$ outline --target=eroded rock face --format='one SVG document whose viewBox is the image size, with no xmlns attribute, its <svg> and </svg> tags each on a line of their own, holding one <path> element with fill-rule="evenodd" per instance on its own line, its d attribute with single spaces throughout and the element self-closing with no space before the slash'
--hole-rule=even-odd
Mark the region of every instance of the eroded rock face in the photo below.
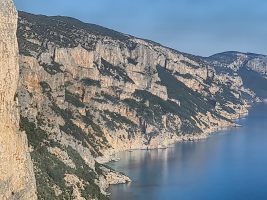
<svg viewBox="0 0 267 200">
<path fill-rule="evenodd" d="M 38 16 L 25 13 L 20 13 L 18 34 L 20 50 L 20 74 L 19 99 L 21 110 L 21 125 L 27 133 L 29 141 L 32 147 L 32 157 L 34 161 L 37 180 L 39 198 L 66 198 L 70 196 L 77 199 L 105 199 L 107 194 L 103 191 L 109 184 L 128 181 L 127 178 L 107 169 L 99 163 L 107 160 L 109 155 L 117 151 L 140 148 L 158 148 L 167 146 L 177 141 L 202 139 L 207 137 L 212 131 L 234 125 L 233 120 L 247 113 L 249 104 L 257 99 L 254 89 L 250 84 L 244 84 L 244 77 L 240 70 L 245 65 L 254 72 L 259 73 L 259 62 L 247 63 L 252 60 L 245 54 L 218 55 L 208 58 L 204 58 L 186 54 L 164 47 L 159 44 L 119 33 L 96 25 L 86 24 L 71 18 Z M 261 70 L 260 77 L 264 78 Z M 67 184 L 72 190 L 67 189 Z"/>
<path fill-rule="evenodd" d="M 36 189 L 33 168 L 28 148 L 28 143 L 26 135 L 24 132 L 19 131 L 19 121 L 18 102 L 16 94 L 19 76 L 18 53 L 18 49 L 16 33 L 17 27 L 17 13 L 12 1 L 10 0 L 0 0 L 0 199 L 16 199 L 27 200 L 36 199 Z"/>
</svg>

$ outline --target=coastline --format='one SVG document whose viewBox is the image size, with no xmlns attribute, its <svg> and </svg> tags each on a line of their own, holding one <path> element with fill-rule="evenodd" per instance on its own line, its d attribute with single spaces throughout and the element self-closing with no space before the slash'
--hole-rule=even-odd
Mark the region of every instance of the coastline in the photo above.
<svg viewBox="0 0 267 200">
<path fill-rule="evenodd" d="M 198 142 L 192 142 L 178 143 L 175 147 L 168 150 L 142 151 L 136 151 L 132 153 L 120 153 L 121 161 L 117 162 L 113 162 L 109 165 L 115 169 L 124 172 L 132 178 L 133 182 L 127 185 L 111 186 L 109 190 L 111 199 L 129 199 L 137 197 L 141 199 L 155 197 L 155 199 L 182 199 L 187 196 L 190 199 L 201 199 L 206 197 L 210 199 L 231 199 L 233 193 L 238 194 L 237 199 L 246 199 L 248 193 L 245 191 L 253 191 L 249 194 L 251 199 L 253 199 L 255 192 L 259 192 L 257 200 L 266 195 L 266 190 L 264 190 L 264 182 L 261 178 L 265 168 L 257 167 L 267 163 L 267 156 L 261 153 L 266 147 L 267 136 L 265 131 L 267 127 L 266 124 L 267 117 L 266 113 L 267 109 L 267 104 L 263 103 L 257 103 L 251 108 L 248 116 L 236 122 L 242 125 L 242 128 L 232 128 L 218 133 L 206 140 Z M 223 183 L 229 186 L 227 189 L 231 190 L 231 193 L 223 193 L 224 189 L 213 183 Z M 244 181 L 243 176 L 250 172 L 249 177 L 254 181 Z M 242 188 L 241 194 L 239 188 L 235 186 L 238 185 Z M 201 184 L 195 184 L 201 181 Z"/>
<path fill-rule="evenodd" d="M 208 129 L 199 134 L 191 135 L 182 135 L 170 138 L 165 138 L 164 143 L 163 145 L 142 145 L 138 148 L 131 148 L 120 150 L 116 150 L 110 151 L 103 156 L 101 157 L 96 158 L 96 161 L 102 164 L 106 164 L 110 162 L 116 162 L 120 160 L 119 156 L 118 158 L 118 153 L 128 151 L 133 152 L 131 151 L 142 150 L 148 150 L 165 149 L 170 148 L 174 145 L 181 142 L 195 142 L 208 139 L 209 137 L 218 133 L 218 132 L 232 128 L 237 128 L 242 126 L 235 122 L 235 121 L 243 118 L 248 116 L 249 112 L 249 111 L 254 104 L 254 103 L 245 106 L 246 110 L 242 112 L 235 115 L 235 117 L 231 119 L 233 121 L 232 122 L 224 126 L 219 126 L 211 127 Z M 107 192 L 111 185 L 126 184 L 132 181 L 130 177 L 127 176 L 121 172 L 113 171 L 115 170 L 111 170 L 105 175 L 108 177 L 101 181 L 103 186 L 105 187 L 101 187 L 104 192 L 108 195 L 111 195 Z M 263 101 L 259 102 L 256 103 L 266 103 Z M 104 184 L 102 183 L 105 182 Z"/>
<path fill-rule="evenodd" d="M 116 150 L 115 149 L 111 150 L 110 150 L 103 155 L 105 156 L 97 157 L 96 160 L 97 162 L 101 164 L 105 164 L 113 161 L 117 162 L 120 158 L 117 157 L 116 154 L 127 151 L 144 150 L 145 150 L 166 149 L 171 147 L 177 143 L 182 142 L 195 142 L 206 139 L 220 131 L 226 130 L 231 128 L 240 127 L 242 126 L 237 123 L 235 123 L 236 120 L 241 119 L 245 117 L 249 114 L 249 110 L 253 105 L 254 104 L 249 104 L 246 108 L 246 112 L 243 112 L 235 115 L 237 116 L 231 119 L 233 122 L 223 126 L 217 126 L 211 127 L 205 130 L 201 133 L 192 135 L 188 134 L 176 136 L 170 138 L 166 137 L 163 144 L 159 145 L 154 145 L 148 144 L 150 145 L 145 145 L 143 144 L 138 147 L 134 148 L 128 148 Z"/>
</svg>

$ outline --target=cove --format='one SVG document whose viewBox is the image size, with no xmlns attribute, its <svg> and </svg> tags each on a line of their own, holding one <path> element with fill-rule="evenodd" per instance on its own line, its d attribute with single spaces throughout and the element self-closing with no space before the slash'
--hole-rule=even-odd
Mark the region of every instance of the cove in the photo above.
<svg viewBox="0 0 267 200">
<path fill-rule="evenodd" d="M 229 129 L 213 135 L 208 139 L 196 142 L 177 143 L 173 148 L 146 151 L 144 150 L 138 150 L 131 152 L 125 152 L 119 153 L 120 161 L 109 163 L 111 167 L 126 174 L 132 179 L 132 183 L 112 186 L 110 189 L 112 200 L 216 200 L 261 200 L 267 199 L 267 104 L 256 104 L 250 110 L 249 114 L 246 118 L 236 121 L 243 127 Z"/>
</svg>

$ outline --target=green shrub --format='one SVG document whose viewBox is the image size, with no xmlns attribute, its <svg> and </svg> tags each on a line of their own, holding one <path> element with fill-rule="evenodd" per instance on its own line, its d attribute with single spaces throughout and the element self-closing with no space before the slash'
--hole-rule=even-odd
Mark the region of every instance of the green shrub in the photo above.
<svg viewBox="0 0 267 200">
<path fill-rule="evenodd" d="M 67 90 L 66 89 L 65 96 L 65 100 L 73 105 L 77 107 L 85 107 L 84 103 L 82 102 L 81 101 L 79 96 L 74 94 L 73 94 Z"/>
<path fill-rule="evenodd" d="M 100 81 L 99 80 L 95 80 L 87 78 L 85 78 L 81 80 L 82 83 L 87 86 L 94 86 L 101 87 Z"/>
</svg>

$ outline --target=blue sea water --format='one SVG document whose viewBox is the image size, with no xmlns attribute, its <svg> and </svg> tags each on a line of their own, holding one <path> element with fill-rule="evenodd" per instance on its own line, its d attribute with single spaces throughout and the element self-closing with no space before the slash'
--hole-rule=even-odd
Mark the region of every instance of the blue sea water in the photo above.
<svg viewBox="0 0 267 200">
<path fill-rule="evenodd" d="M 174 148 L 147 151 L 141 150 L 130 152 L 119 153 L 120 161 L 108 164 L 117 170 L 122 172 L 129 176 L 134 181 L 129 184 L 112 186 L 110 190 L 112 200 L 267 200 L 267 104 L 258 104 L 251 108 L 248 118 L 237 121 L 242 127 L 219 132 L 206 140 L 195 142 L 177 143 Z"/>
</svg>

